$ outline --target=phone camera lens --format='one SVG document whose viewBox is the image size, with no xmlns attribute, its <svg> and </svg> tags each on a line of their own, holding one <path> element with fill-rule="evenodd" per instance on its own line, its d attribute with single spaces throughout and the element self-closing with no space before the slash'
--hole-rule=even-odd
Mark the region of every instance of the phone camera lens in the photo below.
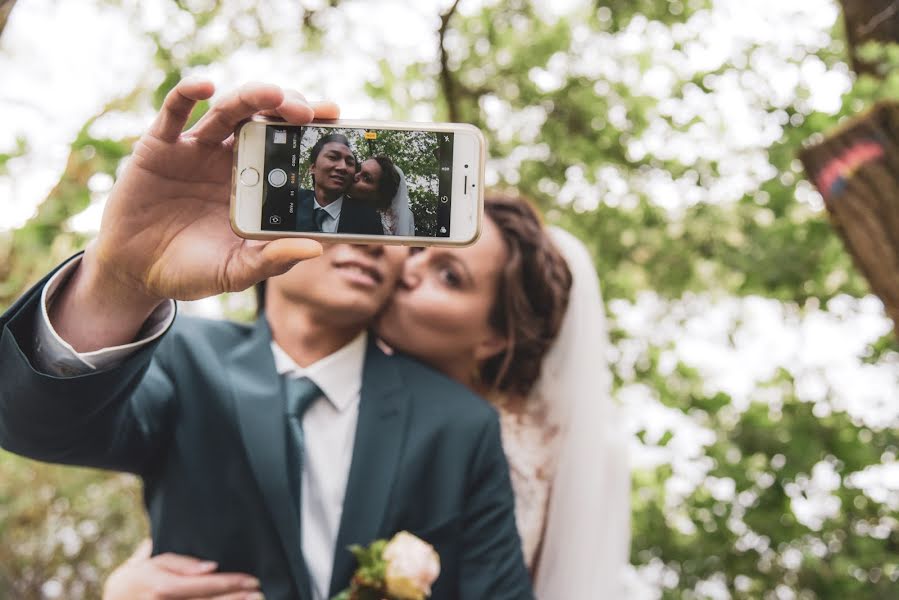
<svg viewBox="0 0 899 600">
<path fill-rule="evenodd" d="M 468 168 L 468 164 L 465 164 L 464 167 L 465 168 L 467 169 Z"/>
</svg>

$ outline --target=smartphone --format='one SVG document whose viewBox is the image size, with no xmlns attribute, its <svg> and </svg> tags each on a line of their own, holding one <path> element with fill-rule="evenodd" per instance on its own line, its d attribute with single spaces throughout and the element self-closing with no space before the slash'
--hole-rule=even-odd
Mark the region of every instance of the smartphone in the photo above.
<svg viewBox="0 0 899 600">
<path fill-rule="evenodd" d="M 413 123 L 339 120 L 299 125 L 256 119 L 242 123 L 235 132 L 236 146 L 232 177 L 231 226 L 240 237 L 255 239 L 305 237 L 328 241 L 388 244 L 464 246 L 473 243 L 479 235 L 483 213 L 484 175 L 486 143 L 481 131 L 472 125 L 447 123 Z"/>
</svg>

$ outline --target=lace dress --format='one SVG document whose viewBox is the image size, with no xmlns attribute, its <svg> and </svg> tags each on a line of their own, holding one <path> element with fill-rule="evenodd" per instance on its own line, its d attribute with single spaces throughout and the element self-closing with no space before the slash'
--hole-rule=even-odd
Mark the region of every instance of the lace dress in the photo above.
<svg viewBox="0 0 899 600">
<path fill-rule="evenodd" d="M 521 404 L 507 400 L 493 401 L 500 414 L 501 431 L 504 450 L 509 464 L 516 505 L 516 521 L 521 539 L 525 561 L 532 573 L 536 568 L 545 527 L 549 499 L 558 458 L 560 442 L 559 427 L 551 422 L 546 402 L 541 398 L 533 396 Z"/>
<path fill-rule="evenodd" d="M 379 210 L 383 230 L 385 235 L 395 235 L 397 230 L 398 218 L 394 210 L 389 208 L 387 209 Z"/>
</svg>

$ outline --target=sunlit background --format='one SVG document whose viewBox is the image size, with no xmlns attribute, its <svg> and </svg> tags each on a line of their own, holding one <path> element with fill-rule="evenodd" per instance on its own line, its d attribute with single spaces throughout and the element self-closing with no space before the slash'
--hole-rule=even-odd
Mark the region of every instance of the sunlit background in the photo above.
<svg viewBox="0 0 899 600">
<path fill-rule="evenodd" d="M 634 488 L 631 598 L 888 598 L 899 590 L 899 474 L 895 428 L 899 418 L 899 354 L 880 300 L 870 294 L 829 225 L 820 196 L 806 180 L 796 154 L 804 141 L 898 90 L 895 83 L 858 80 L 849 68 L 839 3 L 821 0 L 730 0 L 482 2 L 247 1 L 19 0 L 0 38 L 0 255 L 9 258 L 0 306 L 8 304 L 37 274 L 95 233 L 123 151 L 150 121 L 161 93 L 183 74 L 211 77 L 221 93 L 249 80 L 268 81 L 340 102 L 344 117 L 471 121 L 482 125 L 491 141 L 488 184 L 518 187 L 536 199 L 550 221 L 569 228 L 594 251 L 613 332 L 609 356 L 632 441 Z M 90 598 L 105 573 L 123 558 L 143 527 L 134 481 L 88 473 L 72 475 L 0 454 L 0 597 Z M 250 296 L 234 295 L 187 306 L 200 314 L 246 317 L 253 308 Z M 79 207 L 70 214 L 35 212 L 48 201 Z"/>
</svg>

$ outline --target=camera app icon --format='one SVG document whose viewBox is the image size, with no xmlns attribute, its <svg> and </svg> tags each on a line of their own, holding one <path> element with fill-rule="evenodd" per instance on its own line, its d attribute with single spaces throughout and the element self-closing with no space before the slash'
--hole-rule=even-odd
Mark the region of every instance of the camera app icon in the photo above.
<svg viewBox="0 0 899 600">
<path fill-rule="evenodd" d="M 280 216 L 274 215 L 269 217 L 269 223 L 272 225 L 277 225 L 281 224 L 282 220 Z"/>
</svg>

